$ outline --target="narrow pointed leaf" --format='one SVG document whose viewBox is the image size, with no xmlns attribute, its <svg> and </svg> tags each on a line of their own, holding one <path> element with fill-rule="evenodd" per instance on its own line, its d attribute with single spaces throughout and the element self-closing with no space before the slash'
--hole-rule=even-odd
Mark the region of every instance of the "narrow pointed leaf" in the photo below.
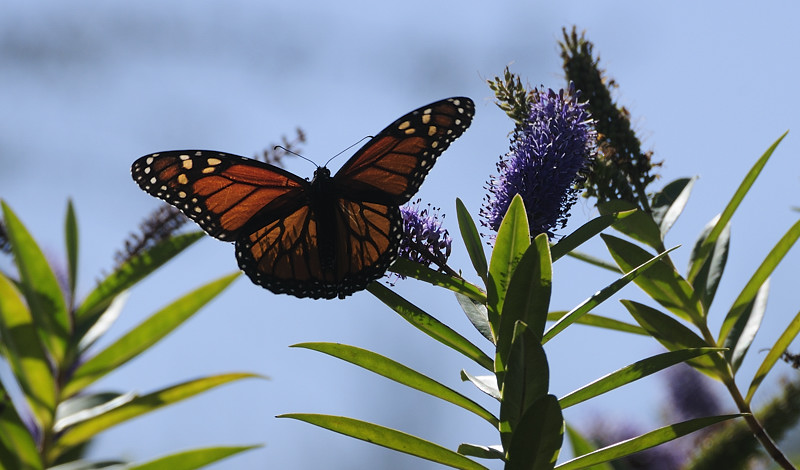
<svg viewBox="0 0 800 470">
<path fill-rule="evenodd" d="M 458 469 L 473 470 L 487 470 L 485 467 L 472 460 L 439 445 L 400 431 L 367 422 L 345 417 L 316 414 L 291 413 L 277 416 L 279 418 L 290 418 L 306 422 L 310 424 L 374 444 Z"/>
<path fill-rule="evenodd" d="M 719 236 L 730 221 L 734 213 L 762 170 L 765 165 L 779 144 L 788 133 L 787 131 L 777 139 L 757 161 L 747 174 L 737 190 L 723 211 L 717 223 L 712 230 L 699 249 L 697 254 L 687 276 L 688 280 L 693 281 L 707 258 L 710 254 L 714 244 Z"/>
<path fill-rule="evenodd" d="M 501 446 L 488 446 L 464 443 L 459 445 L 458 449 L 458 453 L 464 455 L 487 459 L 497 459 L 501 460 L 505 458 L 505 455 Z"/>
<path fill-rule="evenodd" d="M 180 452 L 156 459 L 145 463 L 129 465 L 125 470 L 192 470 L 202 468 L 210 464 L 245 451 L 262 447 L 261 445 L 252 445 L 250 446 L 210 447 Z"/>
<path fill-rule="evenodd" d="M 64 396 L 71 396 L 99 378 L 115 369 L 149 348 L 167 335 L 198 311 L 207 303 L 214 298 L 239 276 L 238 272 L 223 277 L 198 288 L 170 304 L 141 323 L 113 343 L 79 366 L 64 389 Z"/>
<path fill-rule="evenodd" d="M 598 204 L 597 207 L 600 214 L 611 214 L 619 212 L 631 211 L 632 213 L 614 223 L 612 227 L 622 233 L 659 251 L 663 251 L 663 241 L 661 237 L 661 231 L 651 215 L 641 210 L 634 204 L 628 201 L 622 200 L 616 200 Z"/>
<path fill-rule="evenodd" d="M 573 250 L 573 251 L 567 253 L 567 255 L 571 257 L 585 262 L 591 265 L 616 273 L 622 273 L 623 271 L 616 265 L 612 263 L 597 257 Z"/>
<path fill-rule="evenodd" d="M 703 316 L 702 306 L 692 287 L 675 269 L 668 260 L 660 261 L 633 281 L 653 299 L 679 317 L 696 323 L 700 322 Z M 625 240 L 601 233 L 602 238 L 613 257 L 622 270 L 626 272 L 652 258 L 651 254 L 640 247 Z"/>
<path fill-rule="evenodd" d="M 404 258 L 397 258 L 394 263 L 390 266 L 390 270 L 398 274 L 414 278 L 433 285 L 446 288 L 454 292 L 468 297 L 478 302 L 486 303 L 486 294 L 481 291 L 480 288 L 470 283 L 463 279 L 457 278 L 434 270 L 428 267 Z"/>
<path fill-rule="evenodd" d="M 524 205 L 520 196 L 515 195 L 499 228 L 491 258 L 487 286 L 487 305 L 490 322 L 496 337 L 500 327 L 500 318 L 507 289 L 512 275 L 516 266 L 531 243 L 528 221 Z"/>
<path fill-rule="evenodd" d="M 718 338 L 719 344 L 723 344 L 734 325 L 752 302 L 761 287 L 786 255 L 790 249 L 800 237 L 800 219 L 792 225 L 792 226 L 773 248 L 741 291 L 740 295 L 737 297 L 722 324 Z"/>
<path fill-rule="evenodd" d="M 796 337 L 800 331 L 800 311 L 793 319 L 767 354 L 754 376 L 749 387 L 744 401 L 749 404 L 762 381 L 789 346 Z"/>
<path fill-rule="evenodd" d="M 725 354 L 733 369 L 735 374 L 742 362 L 759 329 L 765 313 L 769 288 L 769 278 L 761 287 L 752 302 L 746 307 L 736 323 L 731 330 L 723 346 L 728 349 Z"/>
<path fill-rule="evenodd" d="M 238 380 L 249 378 L 255 378 L 260 376 L 248 373 L 230 373 L 206 377 L 186 382 L 138 397 L 103 414 L 77 424 L 67 429 L 61 436 L 49 457 L 54 459 L 70 447 L 83 443 L 103 431 L 123 422 L 188 398 L 218 386 Z"/>
<path fill-rule="evenodd" d="M 640 436 L 611 445 L 590 453 L 573 459 L 555 467 L 559 470 L 575 470 L 621 458 L 675 439 L 723 421 L 743 416 L 742 414 L 725 415 L 694 419 L 663 427 Z"/>
<path fill-rule="evenodd" d="M 38 470 L 43 468 L 36 445 L 30 433 L 20 418 L 1 381 L 0 384 L 0 468 L 7 469 L 15 469 Z"/>
<path fill-rule="evenodd" d="M 551 247 L 551 251 L 552 261 L 554 262 L 574 250 L 582 244 L 595 236 L 619 220 L 636 213 L 635 209 L 630 211 L 616 212 L 603 215 L 591 220 L 560 240 Z"/>
<path fill-rule="evenodd" d="M 33 322 L 33 317 L 12 282 L 0 272 L 0 344 L 2 352 L 9 364 L 35 417 L 42 426 L 48 427 L 52 424 L 56 403 L 56 384 L 50 366 L 49 360 Z"/>
<path fill-rule="evenodd" d="M 649 335 L 644 329 L 637 325 L 625 322 L 600 315 L 586 313 L 578 318 L 574 323 L 611 330 L 642 335 Z M 548 321 L 557 322 L 570 312 L 567 311 L 553 311 L 548 313 Z"/>
<path fill-rule="evenodd" d="M 554 468 L 557 459 L 563 442 L 564 422 L 560 407 L 555 396 L 551 395 L 544 395 L 531 405 L 521 418 L 517 427 L 514 431 L 508 451 L 508 461 L 504 470 L 550 470 Z"/>
<path fill-rule="evenodd" d="M 474 268 L 479 277 L 483 280 L 486 285 L 487 282 L 488 266 L 482 242 L 478 231 L 474 221 L 462 201 L 457 198 L 456 200 L 457 218 L 462 239 Z"/>
<path fill-rule="evenodd" d="M 148 250 L 130 259 L 117 268 L 113 273 L 100 282 L 98 286 L 90 292 L 75 312 L 77 336 L 82 337 L 89 328 L 94 324 L 96 320 L 106 309 L 117 295 L 128 289 L 189 246 L 204 236 L 204 232 L 197 231 L 172 237 L 157 244 Z"/>
<path fill-rule="evenodd" d="M 473 299 L 459 293 L 455 293 L 456 299 L 467 317 L 475 328 L 489 341 L 493 343 L 494 341 L 491 330 L 491 326 L 489 322 L 487 310 L 485 302 L 478 302 Z"/>
<path fill-rule="evenodd" d="M 493 360 L 479 348 L 462 336 L 430 315 L 380 283 L 374 282 L 367 286 L 368 291 L 374 295 L 386 305 L 402 316 L 408 322 L 429 336 L 471 359 L 488 370 L 493 371 Z"/>
<path fill-rule="evenodd" d="M 497 384 L 496 375 L 488 375 L 474 376 L 464 370 L 461 370 L 461 376 L 462 380 L 468 380 L 480 390 L 495 399 L 499 401 L 502 399 Z"/>
<path fill-rule="evenodd" d="M 127 403 L 136 398 L 138 394 L 131 392 L 123 394 L 109 392 L 104 393 L 99 393 L 82 395 L 68 399 L 59 404 L 53 429 L 57 433 L 62 431 L 68 427 L 106 413 Z"/>
<path fill-rule="evenodd" d="M 77 348 L 83 353 L 110 329 L 120 315 L 129 297 L 129 291 L 124 291 L 116 296 L 108 307 L 97 319 L 97 320 L 80 340 Z"/>
<path fill-rule="evenodd" d="M 573 450 L 573 454 L 576 456 L 580 456 L 597 450 L 597 448 L 574 428 L 566 424 L 566 433 Z M 602 463 L 591 467 L 591 470 L 614 470 L 613 466 L 607 463 Z"/>
<path fill-rule="evenodd" d="M 682 178 L 674 181 L 668 184 L 659 192 L 654 195 L 651 202 L 652 216 L 654 221 L 660 229 L 662 241 L 669 230 L 682 212 L 688 200 L 697 177 L 691 178 Z"/>
<path fill-rule="evenodd" d="M 65 356 L 68 338 L 72 330 L 72 326 L 65 301 L 56 277 L 42 252 L 31 235 L 9 207 L 2 201 L 3 218 L 14 257 L 20 276 L 21 289 L 32 315 L 41 342 L 57 364 L 61 364 Z"/>
<path fill-rule="evenodd" d="M 577 306 L 572 310 L 563 316 L 551 327 L 544 333 L 542 344 L 544 344 L 571 324 L 577 322 L 577 320 L 601 303 L 619 291 L 626 285 L 655 265 L 660 260 L 675 248 L 672 248 L 648 260 L 630 271 Z"/>
<path fill-rule="evenodd" d="M 730 239 L 730 224 L 728 224 L 719 235 L 711 250 L 691 283 L 696 292 L 698 292 L 705 312 L 708 312 L 712 303 L 725 268 L 729 251 Z M 693 265 L 695 260 L 699 254 L 699 250 L 713 229 L 719 218 L 719 214 L 710 222 L 706 226 L 697 241 L 690 255 L 689 268 Z"/>
<path fill-rule="evenodd" d="M 318 351 L 346 361 L 402 384 L 456 405 L 481 417 L 496 427 L 499 420 L 484 408 L 472 400 L 434 380 L 402 364 L 371 351 L 343 344 L 314 342 L 316 343 L 300 343 L 292 346 Z"/>
<path fill-rule="evenodd" d="M 724 350 L 720 348 L 693 348 L 664 353 L 641 360 L 622 368 L 562 397 L 559 402 L 563 409 L 590 399 L 650 375 L 673 365 L 690 360 L 699 356 Z"/>
<path fill-rule="evenodd" d="M 648 306 L 631 300 L 621 300 L 621 302 L 641 326 L 670 351 L 699 348 L 704 348 L 716 346 L 707 344 L 702 338 L 681 323 L 670 316 Z M 688 362 L 699 370 L 716 378 L 716 374 L 711 372 L 714 368 L 714 361 L 722 358 L 708 357 L 699 357 Z"/>
<path fill-rule="evenodd" d="M 73 205 L 70 199 L 68 203 L 65 221 L 65 237 L 67 258 L 68 270 L 68 277 L 70 297 L 74 299 L 78 268 L 78 230 L 77 221 Z"/>
</svg>

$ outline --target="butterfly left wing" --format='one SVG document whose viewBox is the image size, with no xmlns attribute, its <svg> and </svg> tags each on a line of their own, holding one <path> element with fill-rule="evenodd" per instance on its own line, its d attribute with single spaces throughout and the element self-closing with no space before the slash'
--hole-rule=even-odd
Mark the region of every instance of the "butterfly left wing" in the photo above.
<svg viewBox="0 0 800 470">
<path fill-rule="evenodd" d="M 344 164 L 334 177 L 335 184 L 343 196 L 353 201 L 366 200 L 401 205 L 408 201 L 417 191 L 436 160 L 448 146 L 468 128 L 471 123 L 475 110 L 473 101 L 466 97 L 455 97 L 432 103 L 417 109 L 401 117 L 384 129 L 369 141 Z"/>
<path fill-rule="evenodd" d="M 171 204 L 197 223 L 210 235 L 223 241 L 234 241 L 242 233 L 247 231 L 247 226 L 254 218 L 267 222 L 297 211 L 304 202 L 303 193 L 310 187 L 308 182 L 285 170 L 259 161 L 221 152 L 196 150 L 162 152 L 141 157 L 134 162 L 131 170 L 134 181 L 146 192 Z"/>
</svg>

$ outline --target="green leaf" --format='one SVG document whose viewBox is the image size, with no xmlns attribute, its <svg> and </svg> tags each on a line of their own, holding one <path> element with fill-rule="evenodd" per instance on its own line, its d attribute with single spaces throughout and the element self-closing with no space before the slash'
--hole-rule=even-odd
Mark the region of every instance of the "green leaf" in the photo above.
<svg viewBox="0 0 800 470">
<path fill-rule="evenodd" d="M 277 416 L 279 418 L 290 418 L 306 422 L 313 425 L 384 447 L 455 468 L 469 470 L 487 470 L 485 467 L 472 460 L 439 445 L 409 434 L 375 424 L 346 417 L 316 414 L 291 413 Z"/>
<path fill-rule="evenodd" d="M 464 243 L 471 261 L 476 272 L 486 285 L 488 283 L 487 279 L 488 267 L 483 246 L 480 236 L 474 221 L 462 201 L 457 197 L 456 202 L 457 218 L 462 239 Z"/>
<path fill-rule="evenodd" d="M 636 325 L 596 314 L 586 313 L 576 319 L 574 323 L 617 331 L 642 335 L 649 335 L 644 329 Z M 548 313 L 548 321 L 557 322 L 570 312 L 567 311 L 554 311 Z"/>
<path fill-rule="evenodd" d="M 518 321 L 514 330 L 514 336 L 507 360 L 507 367 L 503 374 L 498 373 L 498 384 L 501 390 L 500 423 L 501 436 L 504 446 L 507 447 L 513 435 L 517 433 L 517 427 L 522 417 L 534 404 L 547 395 L 549 387 L 549 366 L 539 336 L 523 323 Z"/>
<path fill-rule="evenodd" d="M 601 303 L 606 300 L 619 291 L 630 282 L 655 265 L 671 251 L 676 248 L 672 248 L 646 261 L 621 277 L 608 286 L 597 292 L 563 316 L 549 329 L 544 333 L 542 344 L 544 344 L 571 324 L 577 322 L 581 317 Z"/>
<path fill-rule="evenodd" d="M 518 263 L 531 243 L 528 221 L 523 201 L 520 196 L 515 195 L 499 228 L 490 262 L 487 286 L 487 305 L 489 318 L 495 338 L 497 338 L 500 326 L 500 316 L 503 309 L 503 305 L 510 279 Z"/>
<path fill-rule="evenodd" d="M 698 292 L 705 312 L 709 312 L 726 264 L 729 250 L 730 238 L 730 223 L 722 231 L 713 245 L 710 254 L 702 265 L 691 283 L 696 292 Z M 716 216 L 704 229 L 696 242 L 690 255 L 689 268 L 691 268 L 699 254 L 699 250 L 717 223 L 719 216 Z"/>
<path fill-rule="evenodd" d="M 602 268 L 615 273 L 622 273 L 622 271 L 617 265 L 594 256 L 585 253 L 574 251 L 567 253 L 567 256 L 583 261 L 591 265 Z"/>
<path fill-rule="evenodd" d="M 491 326 L 489 322 L 487 310 L 485 302 L 478 302 L 464 295 L 455 292 L 456 299 L 467 317 L 475 328 L 489 341 L 493 343 L 494 341 L 491 330 Z"/>
<path fill-rule="evenodd" d="M 78 268 L 78 226 L 73 204 L 71 200 L 68 200 L 67 211 L 65 221 L 65 237 L 68 268 L 69 290 L 71 299 L 74 299 Z"/>
<path fill-rule="evenodd" d="M 711 231 L 699 249 L 687 277 L 688 281 L 693 281 L 704 264 L 706 259 L 710 254 L 714 244 L 724 229 L 729 223 L 731 218 L 776 148 L 783 139 L 789 133 L 787 131 L 777 139 L 757 161 L 747 174 L 732 198 L 722 213 L 717 223 Z"/>
<path fill-rule="evenodd" d="M 71 461 L 51 467 L 47 467 L 47 470 L 99 470 L 103 469 L 108 470 L 130 470 L 126 462 L 118 460 L 90 461 L 81 460 Z"/>
<path fill-rule="evenodd" d="M 472 400 L 434 380 L 406 366 L 386 357 L 364 349 L 339 343 L 311 342 L 296 344 L 291 347 L 299 347 L 321 352 L 351 363 L 402 384 L 454 404 L 483 418 L 495 427 L 498 425 L 498 419 L 488 411 Z"/>
<path fill-rule="evenodd" d="M 800 311 L 793 319 L 772 347 L 759 367 L 749 387 L 744 401 L 749 404 L 760 384 L 784 352 L 792 342 L 800 331 Z"/>
<path fill-rule="evenodd" d="M 722 324 L 718 338 L 718 343 L 723 344 L 734 325 L 745 312 L 753 301 L 760 289 L 800 236 L 800 219 L 792 225 L 792 226 L 773 248 L 744 287 L 732 306 Z"/>
<path fill-rule="evenodd" d="M 653 196 L 651 204 L 652 214 L 652 218 L 659 228 L 662 241 L 667 233 L 684 209 L 690 195 L 692 189 L 697 177 L 692 178 L 682 178 L 674 181 L 668 184 L 658 193 Z"/>
<path fill-rule="evenodd" d="M 723 351 L 723 348 L 694 348 L 668 352 L 649 357 L 622 368 L 562 397 L 559 401 L 562 409 L 583 402 L 607 392 L 650 375 L 671 366 L 697 357 L 715 352 Z"/>
<path fill-rule="evenodd" d="M 189 246 L 204 236 L 204 232 L 198 231 L 175 236 L 160 242 L 148 250 L 133 257 L 120 266 L 110 275 L 100 282 L 94 290 L 90 292 L 75 312 L 76 326 L 76 336 L 82 337 L 108 307 L 114 298 L 122 292 L 128 289 Z"/>
<path fill-rule="evenodd" d="M 187 294 L 151 316 L 110 345 L 79 366 L 64 389 L 63 396 L 69 396 L 78 392 L 99 378 L 117 368 L 155 344 L 197 312 L 202 307 L 220 293 L 241 274 L 236 272 L 204 285 Z"/>
<path fill-rule="evenodd" d="M 575 456 L 580 456 L 595 451 L 596 447 L 587 439 L 574 428 L 566 424 L 566 432 Z M 590 470 L 614 470 L 613 466 L 607 463 L 603 463 L 590 467 L 586 467 Z"/>
<path fill-rule="evenodd" d="M 663 251 L 663 241 L 661 237 L 661 231 L 651 215 L 637 208 L 636 204 L 623 200 L 616 200 L 597 204 L 598 211 L 604 215 L 627 211 L 633 212 L 612 225 L 613 228 L 659 251 Z"/>
<path fill-rule="evenodd" d="M 107 412 L 77 424 L 64 431 L 48 457 L 51 461 L 70 447 L 81 444 L 104 430 L 131 419 L 180 401 L 221 385 L 234 381 L 249 378 L 264 378 L 255 374 L 245 373 L 230 373 L 206 377 L 189 381 L 138 397 L 126 403 Z"/>
<path fill-rule="evenodd" d="M 548 312 L 552 285 L 552 265 L 547 234 L 540 234 L 529 247 L 515 268 L 510 280 L 501 316 L 501 331 L 503 331 L 503 325 L 509 322 L 512 326 L 508 331 L 513 331 L 513 326 L 517 320 L 521 320 L 527 324 L 539 338 L 543 334 Z"/>
<path fill-rule="evenodd" d="M 726 359 L 728 359 L 735 374 L 742 362 L 759 329 L 766 310 L 767 299 L 769 291 L 769 278 L 761 287 L 752 302 L 747 306 L 730 332 L 723 346 L 728 349 L 725 354 Z"/>
<path fill-rule="evenodd" d="M 250 446 L 209 447 L 191 450 L 173 454 L 140 464 L 134 464 L 127 467 L 127 470 L 194 470 L 242 452 L 253 449 L 262 447 L 262 445 L 252 445 Z"/>
<path fill-rule="evenodd" d="M 474 376 L 463 370 L 461 370 L 461 376 L 462 380 L 468 380 L 480 390 L 495 399 L 499 401 L 501 400 L 501 395 L 497 385 L 497 380 L 495 375 L 488 375 Z"/>
<path fill-rule="evenodd" d="M 702 322 L 703 314 L 702 306 L 692 287 L 675 269 L 667 259 L 659 262 L 633 281 L 653 299 L 679 317 L 697 324 Z M 622 239 L 601 233 L 604 242 L 617 263 L 623 271 L 627 271 L 653 258 L 650 253 L 636 245 Z"/>
<path fill-rule="evenodd" d="M 732 414 L 694 419 L 663 427 L 640 436 L 611 445 L 590 453 L 573 459 L 557 466 L 557 470 L 575 470 L 621 458 L 675 439 L 723 421 L 743 416 L 743 414 Z"/>
<path fill-rule="evenodd" d="M 504 470 L 550 470 L 554 468 L 557 459 L 563 442 L 564 422 L 560 407 L 555 396 L 551 395 L 544 395 L 531 405 L 521 418 L 517 427 L 514 431 L 508 451 L 508 461 Z"/>
<path fill-rule="evenodd" d="M 34 326 L 32 314 L 27 308 L 15 285 L 0 272 L 0 344 L 3 355 L 8 362 L 37 421 L 46 429 L 52 425 L 56 402 L 56 384 L 51 369 L 49 360 Z"/>
<path fill-rule="evenodd" d="M 31 435 L 19 416 L 2 382 L 0 382 L 0 468 L 9 469 L 40 470 L 43 466 L 36 445 Z"/>
<path fill-rule="evenodd" d="M 57 409 L 56 418 L 53 430 L 58 433 L 71 426 L 108 412 L 113 409 L 121 406 L 135 399 L 139 395 L 133 392 L 122 394 L 111 392 L 95 393 L 77 396 L 66 400 L 59 404 Z"/>
<path fill-rule="evenodd" d="M 367 285 L 367 290 L 411 324 L 429 336 L 471 359 L 488 370 L 493 371 L 493 360 L 468 340 L 453 330 L 377 281 Z"/>
<path fill-rule="evenodd" d="M 458 449 L 458 453 L 464 455 L 487 459 L 496 459 L 503 460 L 505 457 L 502 446 L 489 446 L 464 443 L 459 445 Z"/>
<path fill-rule="evenodd" d="M 85 353 L 95 342 L 107 332 L 120 316 L 129 296 L 129 291 L 124 291 L 114 298 L 106 310 L 98 317 L 96 321 L 83 336 L 79 341 L 78 348 L 81 353 Z"/>
<path fill-rule="evenodd" d="M 641 326 L 670 351 L 699 348 L 703 348 L 717 346 L 707 344 L 703 339 L 691 330 L 673 318 L 661 312 L 646 305 L 630 300 L 621 300 L 621 302 Z M 714 360 L 709 357 L 700 357 L 687 362 L 700 370 L 716 378 L 716 374 L 709 372 L 715 369 Z"/>
<path fill-rule="evenodd" d="M 68 340 L 72 327 L 66 304 L 56 277 L 42 252 L 28 231 L 10 208 L 3 202 L 1 202 L 8 237 L 20 275 L 20 285 L 33 318 L 33 323 L 42 342 L 56 364 L 61 365 L 65 357 Z"/>
<path fill-rule="evenodd" d="M 417 279 L 430 284 L 446 288 L 454 292 L 468 297 L 478 302 L 486 303 L 486 294 L 480 290 L 480 288 L 462 279 L 439 272 L 421 264 L 412 261 L 405 258 L 400 257 L 389 267 L 392 272 Z"/>
<path fill-rule="evenodd" d="M 576 249 L 580 245 L 592 238 L 616 222 L 630 215 L 636 213 L 636 210 L 628 210 L 630 211 L 616 212 L 603 215 L 591 220 L 560 240 L 551 247 L 551 254 L 553 262 Z"/>
</svg>

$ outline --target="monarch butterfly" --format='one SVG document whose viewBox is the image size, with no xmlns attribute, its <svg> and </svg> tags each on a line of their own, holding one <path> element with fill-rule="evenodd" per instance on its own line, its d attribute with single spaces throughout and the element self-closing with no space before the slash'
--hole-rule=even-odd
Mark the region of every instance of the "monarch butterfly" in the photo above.
<svg viewBox="0 0 800 470">
<path fill-rule="evenodd" d="M 139 158 L 132 165 L 132 178 L 143 190 L 173 205 L 197 223 L 208 234 L 220 240 L 234 242 L 238 265 L 252 281 L 274 292 L 314 298 L 344 298 L 382 276 L 396 257 L 403 224 L 399 207 L 415 194 L 437 158 L 471 124 L 475 104 L 467 97 L 454 97 L 429 104 L 404 115 L 372 138 L 347 161 L 334 176 L 325 166 L 317 168 L 310 182 L 283 169 L 263 162 L 217 151 L 193 150 L 159 152 Z"/>
</svg>

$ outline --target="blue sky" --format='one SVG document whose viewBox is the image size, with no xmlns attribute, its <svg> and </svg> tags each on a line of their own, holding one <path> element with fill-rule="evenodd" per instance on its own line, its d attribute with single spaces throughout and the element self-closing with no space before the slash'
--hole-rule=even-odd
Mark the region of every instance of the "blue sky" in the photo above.
<svg viewBox="0 0 800 470">
<path fill-rule="evenodd" d="M 124 239 L 159 202 L 139 190 L 129 177 L 130 164 L 139 156 L 161 150 L 202 148 L 252 156 L 300 126 L 309 137 L 302 154 L 319 163 L 414 108 L 445 97 L 466 94 L 477 103 L 473 126 L 438 161 L 418 195 L 446 213 L 445 225 L 457 235 L 454 201 L 459 196 L 476 217 L 488 176 L 507 147 L 512 124 L 495 105 L 485 81 L 509 66 L 532 85 L 564 87 L 557 42 L 564 26 L 586 30 L 604 67 L 620 86 L 615 98 L 631 112 L 634 128 L 662 166 L 654 190 L 679 177 L 700 175 L 688 207 L 666 240 L 668 246 L 683 245 L 672 258 L 684 266 L 697 233 L 724 206 L 753 162 L 784 130 L 798 128 L 796 85 L 800 64 L 794 31 L 800 8 L 793 2 L 677 2 L 656 6 L 642 2 L 428 2 L 415 0 L 391 5 L 375 2 L 144 1 L 123 4 L 80 0 L 71 2 L 6 0 L 0 10 L 0 196 L 10 204 L 52 258 L 63 256 L 62 223 L 67 197 L 74 198 L 81 228 L 80 292 L 87 293 L 103 270 L 109 271 Z M 270 376 L 271 381 L 242 381 L 111 430 L 98 439 L 91 455 L 142 460 L 177 450 L 215 444 L 266 443 L 266 447 L 220 463 L 213 468 L 376 468 L 441 468 L 298 422 L 273 419 L 283 412 L 313 412 L 346 415 L 397 428 L 455 448 L 461 442 L 496 444 L 496 431 L 467 413 L 328 357 L 287 346 L 303 341 L 335 341 L 373 350 L 416 368 L 494 409 L 492 401 L 459 380 L 460 368 L 478 372 L 469 362 L 417 332 L 366 292 L 343 301 L 317 302 L 272 294 L 242 278 L 198 315 L 143 356 L 96 384 L 96 389 L 149 391 L 206 374 L 247 370 Z M 799 139 L 790 132 L 733 220 L 732 251 L 712 315 L 715 326 L 761 260 L 796 218 Z M 654 341 L 577 326 L 547 345 L 553 392 L 560 396 L 623 365 L 661 351 Z M 237 268 L 232 246 L 206 238 L 133 290 L 124 313 L 109 335 L 115 338 L 179 295 Z M 663 384 L 658 375 L 567 412 L 571 424 L 586 426 L 599 418 L 630 419 L 649 429 L 658 423 Z M 765 323 L 740 374 L 751 378 L 764 353 L 798 309 L 794 252 L 776 270 Z M 552 309 L 569 309 L 614 279 L 610 275 L 568 259 L 556 264 Z M 482 345 L 449 293 L 410 281 L 397 288 L 424 309 Z M 644 299 L 633 285 L 602 306 L 600 313 L 625 319 L 619 298 Z M 591 205 L 582 200 L 574 207 L 570 227 L 576 227 L 594 215 Z M 451 265 L 472 274 L 465 251 L 456 236 Z M 310 177 L 314 167 L 299 159 L 287 162 L 288 170 Z M 781 373 L 774 372 L 759 399 L 766 399 Z M 592 244 L 588 251 L 608 258 L 600 244 Z"/>
</svg>

